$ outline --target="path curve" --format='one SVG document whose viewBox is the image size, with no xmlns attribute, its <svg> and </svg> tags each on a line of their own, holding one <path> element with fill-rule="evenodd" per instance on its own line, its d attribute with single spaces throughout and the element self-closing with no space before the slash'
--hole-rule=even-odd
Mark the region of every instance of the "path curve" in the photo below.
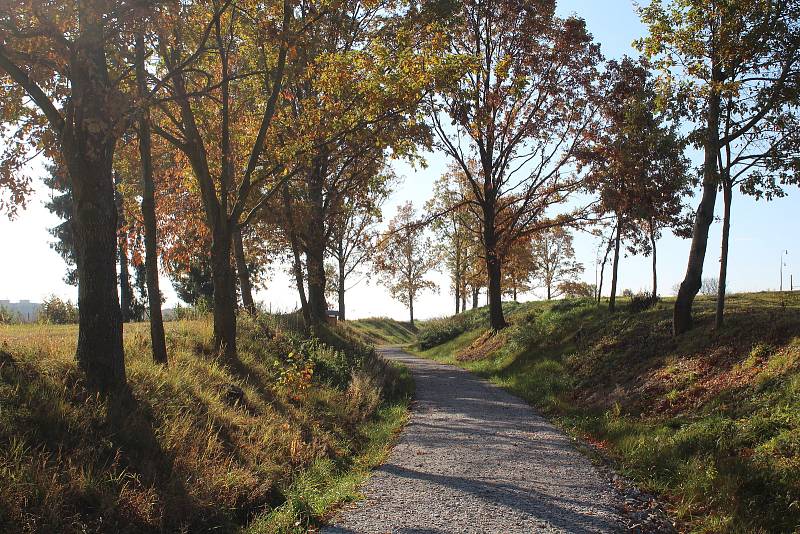
<svg viewBox="0 0 800 534">
<path fill-rule="evenodd" d="M 343 510 L 323 532 L 329 534 L 374 533 L 432 534 L 493 532 L 502 533 L 561 532 L 578 533 L 617 532 L 623 529 L 615 504 L 615 495 L 611 485 L 572 444 L 570 439 L 537 414 L 522 400 L 459 368 L 412 356 L 397 348 L 382 348 L 381 355 L 406 365 L 415 377 L 416 393 L 411 418 L 385 464 L 376 470 L 363 488 L 365 499 Z"/>
</svg>

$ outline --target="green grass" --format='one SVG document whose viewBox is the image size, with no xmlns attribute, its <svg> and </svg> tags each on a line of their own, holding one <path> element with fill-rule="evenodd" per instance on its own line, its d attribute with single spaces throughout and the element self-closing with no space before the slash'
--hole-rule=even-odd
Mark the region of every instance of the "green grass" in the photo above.
<svg viewBox="0 0 800 534">
<path fill-rule="evenodd" d="M 339 328 L 321 333 L 321 340 L 309 340 L 296 332 L 283 330 L 268 318 L 241 319 L 239 361 L 225 362 L 211 350 L 212 325 L 207 319 L 167 323 L 167 340 L 171 362 L 164 368 L 150 360 L 147 324 L 125 325 L 125 345 L 130 394 L 105 399 L 87 392 L 74 362 L 75 326 L 0 325 L 0 532 L 95 532 L 217 531 L 283 532 L 320 523 L 341 502 L 355 498 L 357 482 L 381 457 L 404 420 L 410 391 L 407 372 L 376 359 L 373 350 Z M 231 388 L 244 391 L 244 402 L 230 400 Z"/>
<path fill-rule="evenodd" d="M 512 326 L 499 334 L 500 347 L 477 360 L 463 360 L 478 350 L 486 328 L 485 322 L 435 347 L 418 351 L 421 355 L 463 366 L 528 400 L 568 431 L 593 443 L 624 472 L 644 488 L 664 495 L 683 532 L 796 532 L 800 527 L 800 294 L 762 293 L 730 296 L 725 328 L 713 332 L 713 299 L 701 298 L 695 306 L 696 329 L 674 341 L 670 334 L 671 301 L 640 313 L 629 313 L 626 300 L 616 315 L 586 300 L 523 304 L 507 311 Z"/>
<path fill-rule="evenodd" d="M 368 342 L 377 346 L 384 345 L 406 345 L 416 341 L 416 330 L 407 322 L 402 322 L 387 318 L 371 318 L 345 322 L 341 323 L 344 328 L 350 329 L 362 337 Z"/>
</svg>

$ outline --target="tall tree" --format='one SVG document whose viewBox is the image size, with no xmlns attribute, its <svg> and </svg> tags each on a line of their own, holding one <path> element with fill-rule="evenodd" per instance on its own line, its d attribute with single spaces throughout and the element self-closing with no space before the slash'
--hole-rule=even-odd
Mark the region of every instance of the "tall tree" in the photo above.
<svg viewBox="0 0 800 534">
<path fill-rule="evenodd" d="M 155 189 L 152 148 L 150 109 L 147 100 L 151 90 L 147 81 L 145 36 L 143 30 L 139 29 L 135 36 L 135 47 L 134 56 L 136 79 L 136 95 L 138 99 L 137 134 L 142 192 L 141 209 L 144 225 L 145 263 L 152 355 L 155 362 L 164 364 L 168 361 L 161 305 L 161 293 L 159 285 L 158 250 L 158 241 L 155 198 Z"/>
<path fill-rule="evenodd" d="M 683 95 L 688 109 L 703 118 L 696 126 L 692 139 L 704 152 L 702 194 L 695 217 L 687 269 L 676 299 L 673 317 L 673 331 L 676 336 L 692 328 L 692 304 L 701 286 L 709 229 L 713 221 L 717 192 L 722 186 L 725 198 L 720 282 L 716 321 L 718 326 L 722 325 L 730 222 L 730 208 L 735 177 L 750 176 L 751 186 L 744 186 L 745 193 L 796 181 L 796 141 L 798 128 L 796 124 L 800 50 L 800 3 L 796 0 L 776 1 L 658 0 L 641 9 L 642 20 L 649 26 L 650 35 L 640 42 L 641 50 L 656 60 L 664 75 L 666 92 Z"/>
<path fill-rule="evenodd" d="M 689 192 L 688 161 L 683 153 L 683 142 L 677 134 L 677 125 L 670 121 L 669 109 L 659 112 L 656 89 L 647 62 L 624 57 L 621 61 L 609 61 L 605 74 L 606 92 L 601 109 L 604 125 L 590 151 L 584 154 L 590 163 L 588 186 L 600 194 L 599 210 L 613 215 L 615 225 L 613 245 L 613 265 L 609 309 L 614 312 L 622 243 L 627 240 L 629 250 L 634 253 L 640 250 L 652 255 L 655 287 L 656 240 L 661 228 L 679 224 L 683 210 L 682 198 Z"/>
<path fill-rule="evenodd" d="M 122 339 L 122 326 L 116 279 L 117 239 L 117 211 L 115 206 L 112 164 L 117 141 L 126 128 L 128 104 L 119 88 L 119 80 L 125 78 L 126 71 L 118 69 L 119 58 L 129 50 L 124 31 L 135 19 L 134 5 L 108 0 L 89 2 L 30 2 L 26 0 L 9 0 L 0 4 L 0 69 L 3 79 L 0 89 L 4 124 L 15 124 L 21 129 L 6 147 L 2 163 L 4 185 L 19 175 L 28 147 L 35 146 L 67 169 L 73 196 L 73 219 L 79 288 L 79 329 L 76 356 L 89 386 L 108 391 L 126 383 Z"/>
<path fill-rule="evenodd" d="M 297 175 L 284 199 L 289 204 L 282 209 L 292 213 L 293 228 L 286 230 L 303 255 L 307 290 L 307 316 L 314 324 L 324 320 L 327 306 L 325 295 L 327 282 L 324 265 L 325 255 L 331 248 L 339 214 L 369 191 L 369 184 L 384 165 L 386 157 L 413 157 L 418 142 L 425 142 L 429 132 L 418 115 L 419 103 L 434 82 L 442 60 L 437 55 L 439 39 L 427 38 L 437 32 L 437 24 L 422 24 L 423 17 L 415 10 L 417 4 L 383 0 L 376 2 L 310 2 L 302 4 L 297 20 L 309 22 L 297 55 L 297 73 L 286 87 L 287 103 L 279 116 L 284 127 L 281 156 Z"/>
<path fill-rule="evenodd" d="M 388 197 L 393 176 L 387 172 L 377 174 L 367 185 L 367 191 L 362 191 L 343 202 L 338 211 L 331 221 L 331 236 L 327 251 L 336 264 L 334 279 L 340 320 L 346 320 L 346 307 L 345 296 L 348 289 L 348 280 L 361 269 L 374 253 L 377 239 L 377 231 L 376 226 L 382 219 L 381 207 Z"/>
<path fill-rule="evenodd" d="M 160 87 L 164 93 L 158 119 L 154 118 L 153 131 L 172 144 L 188 160 L 197 183 L 211 240 L 211 262 L 214 287 L 214 346 L 229 358 L 236 358 L 236 283 L 231 261 L 234 234 L 253 192 L 274 177 L 275 171 L 262 163 L 262 155 L 282 91 L 293 27 L 294 7 L 290 1 L 264 3 L 226 0 L 202 4 L 181 4 L 169 32 L 160 32 L 158 47 L 160 58 L 167 69 L 176 73 Z M 179 68 L 191 63 L 192 69 Z M 186 52 L 199 49 L 202 53 Z"/>
<path fill-rule="evenodd" d="M 583 270 L 583 265 L 576 261 L 572 235 L 565 229 L 561 227 L 555 227 L 535 234 L 532 241 L 532 253 L 535 263 L 534 276 L 546 290 L 547 300 L 560 296 L 561 286 L 567 282 L 573 282 Z"/>
<path fill-rule="evenodd" d="M 431 103 L 431 118 L 440 146 L 462 170 L 470 186 L 473 199 L 463 201 L 473 203 L 480 213 L 492 329 L 499 330 L 506 326 L 502 308 L 502 263 L 511 246 L 520 238 L 583 216 L 581 208 L 560 216 L 553 216 L 553 209 L 580 187 L 580 175 L 574 172 L 575 156 L 592 128 L 595 111 L 595 84 L 600 53 L 586 29 L 584 21 L 573 17 L 562 19 L 555 16 L 555 0 L 470 0 L 459 4 L 459 27 L 451 33 L 450 48 L 453 53 L 470 59 L 467 69 L 455 84 L 444 87 Z M 477 160 L 477 170 L 469 164 Z"/>
<path fill-rule="evenodd" d="M 455 300 L 455 313 L 466 311 L 467 289 L 470 281 L 468 276 L 475 263 L 481 259 L 476 256 L 476 248 L 474 244 L 481 236 L 480 218 L 474 212 L 470 205 L 463 202 L 464 198 L 469 196 L 470 187 L 459 168 L 451 165 L 450 169 L 435 182 L 433 196 L 426 204 L 425 208 L 431 221 L 431 226 L 437 238 L 436 247 L 443 261 L 443 266 L 450 271 L 451 285 Z M 482 276 L 478 283 L 485 283 Z"/>
<path fill-rule="evenodd" d="M 408 202 L 398 208 L 397 214 L 390 222 L 386 233 L 379 242 L 374 262 L 382 282 L 389 290 L 392 296 L 404 304 L 409 310 L 410 324 L 414 327 L 414 304 L 421 291 L 436 289 L 436 284 L 424 277 L 436 266 L 438 259 L 429 238 L 425 236 L 424 226 L 418 220 L 412 203 Z"/>
</svg>

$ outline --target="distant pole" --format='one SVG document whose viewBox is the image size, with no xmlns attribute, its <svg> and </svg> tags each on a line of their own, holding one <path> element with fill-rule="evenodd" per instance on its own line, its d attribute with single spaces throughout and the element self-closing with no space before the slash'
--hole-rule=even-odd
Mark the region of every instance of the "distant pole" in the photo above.
<svg viewBox="0 0 800 534">
<path fill-rule="evenodd" d="M 783 289 L 783 273 L 784 259 L 784 255 L 788 255 L 788 250 L 783 250 L 781 251 L 780 264 L 780 290 L 782 293 Z"/>
</svg>

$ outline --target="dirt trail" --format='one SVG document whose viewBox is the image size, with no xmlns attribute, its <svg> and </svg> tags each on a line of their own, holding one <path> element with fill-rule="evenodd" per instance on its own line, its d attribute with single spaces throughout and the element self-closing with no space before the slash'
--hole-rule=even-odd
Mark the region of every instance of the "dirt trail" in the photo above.
<svg viewBox="0 0 800 534">
<path fill-rule="evenodd" d="M 609 482 L 573 447 L 570 439 L 538 415 L 522 400 L 458 368 L 411 356 L 398 349 L 381 349 L 384 356 L 409 366 L 416 382 L 416 396 L 411 419 L 385 464 L 375 471 L 363 489 L 366 498 L 341 512 L 323 532 L 329 534 L 360 533 L 466 533 L 489 532 L 505 533 L 558 532 L 581 533 L 622 531 L 623 527 L 615 506 L 615 494 Z"/>
</svg>

